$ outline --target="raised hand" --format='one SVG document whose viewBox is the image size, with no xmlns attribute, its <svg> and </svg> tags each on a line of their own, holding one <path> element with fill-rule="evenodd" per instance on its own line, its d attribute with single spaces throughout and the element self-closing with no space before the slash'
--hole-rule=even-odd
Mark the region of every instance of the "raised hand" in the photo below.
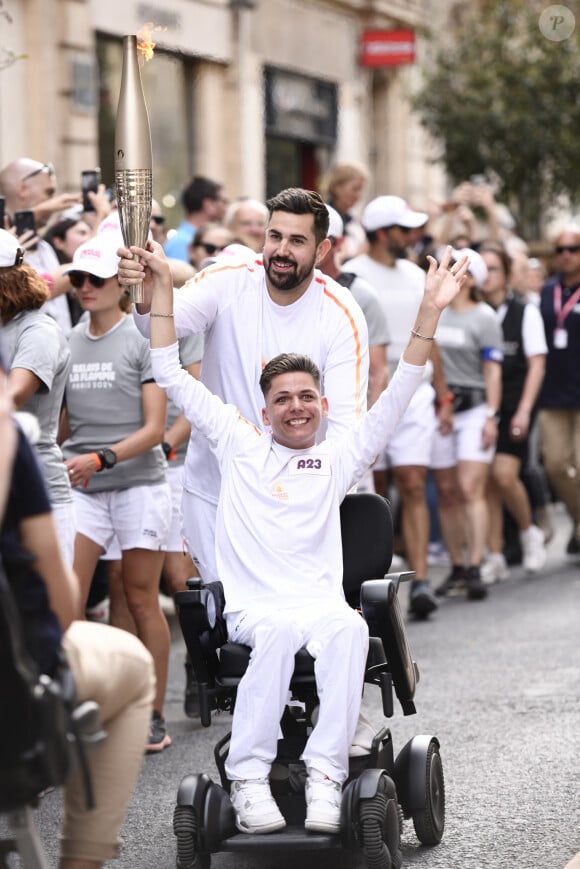
<svg viewBox="0 0 580 869">
<path fill-rule="evenodd" d="M 455 297 L 459 292 L 469 265 L 469 258 L 465 256 L 449 267 L 452 248 L 448 245 L 439 264 L 433 257 L 428 256 L 429 266 L 425 284 L 424 298 L 429 301 L 441 312 Z"/>
<path fill-rule="evenodd" d="M 117 251 L 120 260 L 118 268 L 118 275 L 119 283 L 126 288 L 144 282 L 145 300 L 144 307 L 149 308 L 154 289 L 160 285 L 172 289 L 172 279 L 169 264 L 163 250 L 162 246 L 148 239 L 145 249 L 134 246 L 130 248 L 122 247 Z"/>
</svg>

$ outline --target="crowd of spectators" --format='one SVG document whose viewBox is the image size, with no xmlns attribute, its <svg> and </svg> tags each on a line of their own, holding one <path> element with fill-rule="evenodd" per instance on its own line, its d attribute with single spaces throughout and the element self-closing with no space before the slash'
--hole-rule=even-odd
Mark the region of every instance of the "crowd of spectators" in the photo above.
<svg viewBox="0 0 580 869">
<path fill-rule="evenodd" d="M 347 162 L 334 165 L 321 183 L 329 225 L 319 246 L 317 279 L 325 282 L 351 316 L 342 319 L 328 299 L 322 308 L 284 294 L 288 274 L 302 267 L 295 252 L 273 253 L 278 238 L 266 234 L 273 209 L 300 215 L 302 190 L 285 191 L 268 204 L 245 197 L 230 203 L 222 183 L 197 175 L 183 186 L 181 225 L 169 228 L 159 203 L 153 200 L 150 238 L 166 251 L 176 292 L 181 366 L 263 428 L 257 379 L 267 360 L 283 351 L 308 353 L 321 368 L 323 390 L 330 400 L 329 432 L 339 429 L 375 403 L 399 364 L 423 291 L 428 254 L 439 260 L 448 244 L 456 262 L 468 257 L 468 271 L 459 293 L 441 316 L 427 372 L 387 447 L 358 486 L 388 496 L 395 508 L 399 555 L 415 573 L 409 596 L 409 615 L 425 622 L 448 594 L 479 602 L 519 563 L 528 574 L 542 573 L 552 532 L 553 503 L 561 502 L 571 523 L 565 556 L 580 556 L 580 225 L 563 225 L 534 257 L 509 212 L 483 178 L 473 178 L 455 187 L 448 200 L 422 211 L 387 191 L 369 199 L 370 173 L 362 164 Z M 104 620 L 137 636 L 149 654 L 157 678 L 145 748 L 154 753 L 172 744 L 162 715 L 169 653 L 169 633 L 159 593 L 175 594 L 194 573 L 208 580 L 220 578 L 213 545 L 220 477 L 209 451 L 152 378 L 148 332 L 118 278 L 118 250 L 123 244 L 115 207 L 103 185 L 90 195 L 92 208 L 84 211 L 81 194 L 59 194 L 53 166 L 21 157 L 0 170 L 0 195 L 5 197 L 6 217 L 0 232 L 0 311 L 8 393 L 15 409 L 31 412 L 38 420 L 37 450 L 66 567 L 75 569 L 82 616 L 100 575 L 108 577 L 99 596 L 114 601 Z M 262 263 L 273 291 L 266 302 L 233 280 L 217 302 L 211 286 L 222 265 L 240 261 Z M 450 567 L 448 576 L 434 589 L 430 582 L 430 525 L 440 529 L 439 551 Z M 17 237 L 12 218 L 22 208 L 33 212 L 36 228 Z M 193 715 L 191 672 L 186 660 L 186 712 Z M 436 517 L 427 495 L 430 482 L 436 493 Z"/>
</svg>

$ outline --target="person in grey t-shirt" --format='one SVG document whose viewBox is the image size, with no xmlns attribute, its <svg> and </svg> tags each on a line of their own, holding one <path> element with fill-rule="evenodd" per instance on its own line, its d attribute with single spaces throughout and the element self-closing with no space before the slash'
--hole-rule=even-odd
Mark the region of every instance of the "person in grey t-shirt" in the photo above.
<svg viewBox="0 0 580 869">
<path fill-rule="evenodd" d="M 64 335 L 57 323 L 40 309 L 49 297 L 48 286 L 41 276 L 30 266 L 24 263 L 15 266 L 14 261 L 18 243 L 15 237 L 4 230 L 0 230 L 0 253 L 13 263 L 13 267 L 0 267 L 0 316 L 4 324 L 4 346 L 10 370 L 9 389 L 15 408 L 33 414 L 37 419 L 40 433 L 36 445 L 47 485 L 61 544 L 68 562 L 72 565 L 75 533 L 75 515 L 70 483 L 57 438 L 63 395 L 70 363 L 70 352 Z"/>
<path fill-rule="evenodd" d="M 123 294 L 117 278 L 119 237 L 116 232 L 103 232 L 77 248 L 70 266 L 65 266 L 83 309 L 89 313 L 88 321 L 81 320 L 70 333 L 71 367 L 66 389 L 66 414 L 68 433 L 62 447 L 75 495 L 77 514 L 77 533 L 74 564 L 85 601 L 98 560 L 116 537 L 122 553 L 122 578 L 127 603 L 139 637 L 155 659 L 156 691 L 147 750 L 160 751 L 172 743 L 162 718 L 170 645 L 168 625 L 159 605 L 159 585 L 171 513 L 171 497 L 166 478 L 166 463 L 161 446 L 165 429 L 166 401 L 164 392 L 153 382 L 148 343 L 139 333 L 131 317 L 121 310 L 120 302 Z"/>
<path fill-rule="evenodd" d="M 487 538 L 488 520 L 486 489 L 498 435 L 497 417 L 501 400 L 502 332 L 494 312 L 485 302 L 478 301 L 477 291 L 487 279 L 487 268 L 481 256 L 471 249 L 453 250 L 455 261 L 467 256 L 470 262 L 468 274 L 459 293 L 440 319 L 436 334 L 454 407 L 453 428 L 449 434 L 435 433 L 431 462 L 438 493 L 440 522 L 444 539 L 452 560 L 452 572 L 435 591 L 440 596 L 466 589 L 468 599 L 479 600 L 487 597 L 487 589 L 481 578 L 480 567 Z M 467 543 L 468 565 L 463 564 L 463 543 Z"/>
</svg>

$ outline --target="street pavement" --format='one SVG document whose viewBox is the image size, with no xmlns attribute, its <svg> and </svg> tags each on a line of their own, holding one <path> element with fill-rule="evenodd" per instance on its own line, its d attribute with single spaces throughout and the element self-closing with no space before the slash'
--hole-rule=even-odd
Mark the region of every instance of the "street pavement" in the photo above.
<svg viewBox="0 0 580 869">
<path fill-rule="evenodd" d="M 508 581 L 492 587 L 487 601 L 471 602 L 458 598 L 448 598 L 426 623 L 408 622 L 408 637 L 422 676 L 416 693 L 417 715 L 404 718 L 398 704 L 390 722 L 396 754 L 414 734 L 434 734 L 440 739 L 447 794 L 446 828 L 441 844 L 430 849 L 419 844 L 410 821 L 405 822 L 402 865 L 425 869 L 561 869 L 580 847 L 580 560 L 564 555 L 569 529 L 567 519 L 559 512 L 556 535 L 549 545 L 549 560 L 541 576 L 528 576 L 517 566 Z M 213 758 L 213 744 L 229 730 L 230 717 L 222 713 L 207 730 L 183 715 L 183 645 L 175 618 L 170 619 L 173 638 L 166 715 L 174 745 L 158 756 L 146 757 L 123 830 L 121 858 L 106 865 L 123 869 L 170 869 L 175 866 L 175 841 L 172 831 L 172 816 L 178 784 L 186 773 L 206 772 L 219 781 Z M 295 869 L 298 855 L 290 853 L 278 856 L 213 855 L 211 865 L 217 869 Z M 52 867 L 57 865 L 60 794 L 48 794 L 35 816 Z M 356 869 L 365 865 L 359 854 L 334 852 L 299 853 L 301 869 Z M 377 725 L 383 721 L 377 689 L 367 687 L 364 705 L 366 716 Z M 435 583 L 445 575 L 446 567 L 436 567 L 431 572 Z M 406 609 L 407 588 L 400 591 Z"/>
</svg>

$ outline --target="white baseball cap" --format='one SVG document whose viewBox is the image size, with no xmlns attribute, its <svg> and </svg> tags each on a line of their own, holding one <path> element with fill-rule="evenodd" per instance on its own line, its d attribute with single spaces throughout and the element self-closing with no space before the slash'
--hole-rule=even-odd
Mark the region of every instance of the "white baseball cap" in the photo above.
<svg viewBox="0 0 580 869">
<path fill-rule="evenodd" d="M 474 250 L 469 248 L 463 248 L 461 249 L 452 249 L 451 253 L 454 261 L 458 261 L 467 255 L 469 261 L 468 271 L 476 281 L 478 287 L 482 287 L 488 276 L 488 271 L 485 262 L 480 254 Z"/>
<path fill-rule="evenodd" d="M 25 251 L 18 243 L 17 237 L 3 229 L 0 229 L 0 268 L 14 267 L 22 263 Z"/>
<path fill-rule="evenodd" d="M 103 278 L 109 278 L 117 274 L 120 259 L 116 252 L 119 247 L 119 240 L 116 233 L 105 232 L 91 238 L 78 247 L 73 256 L 73 261 L 62 270 L 63 275 L 75 271 L 82 271 Z"/>
<path fill-rule="evenodd" d="M 338 239 L 344 237 L 344 221 L 338 212 L 331 205 L 326 205 L 329 217 L 329 226 L 328 228 L 327 237 L 332 237 Z"/>
<path fill-rule="evenodd" d="M 428 214 L 421 212 L 413 211 L 405 200 L 399 197 L 390 195 L 385 195 L 374 198 L 365 208 L 362 217 L 362 224 L 365 230 L 372 231 L 393 226 L 401 226 L 407 228 L 416 228 L 424 225 L 428 219 Z"/>
</svg>

